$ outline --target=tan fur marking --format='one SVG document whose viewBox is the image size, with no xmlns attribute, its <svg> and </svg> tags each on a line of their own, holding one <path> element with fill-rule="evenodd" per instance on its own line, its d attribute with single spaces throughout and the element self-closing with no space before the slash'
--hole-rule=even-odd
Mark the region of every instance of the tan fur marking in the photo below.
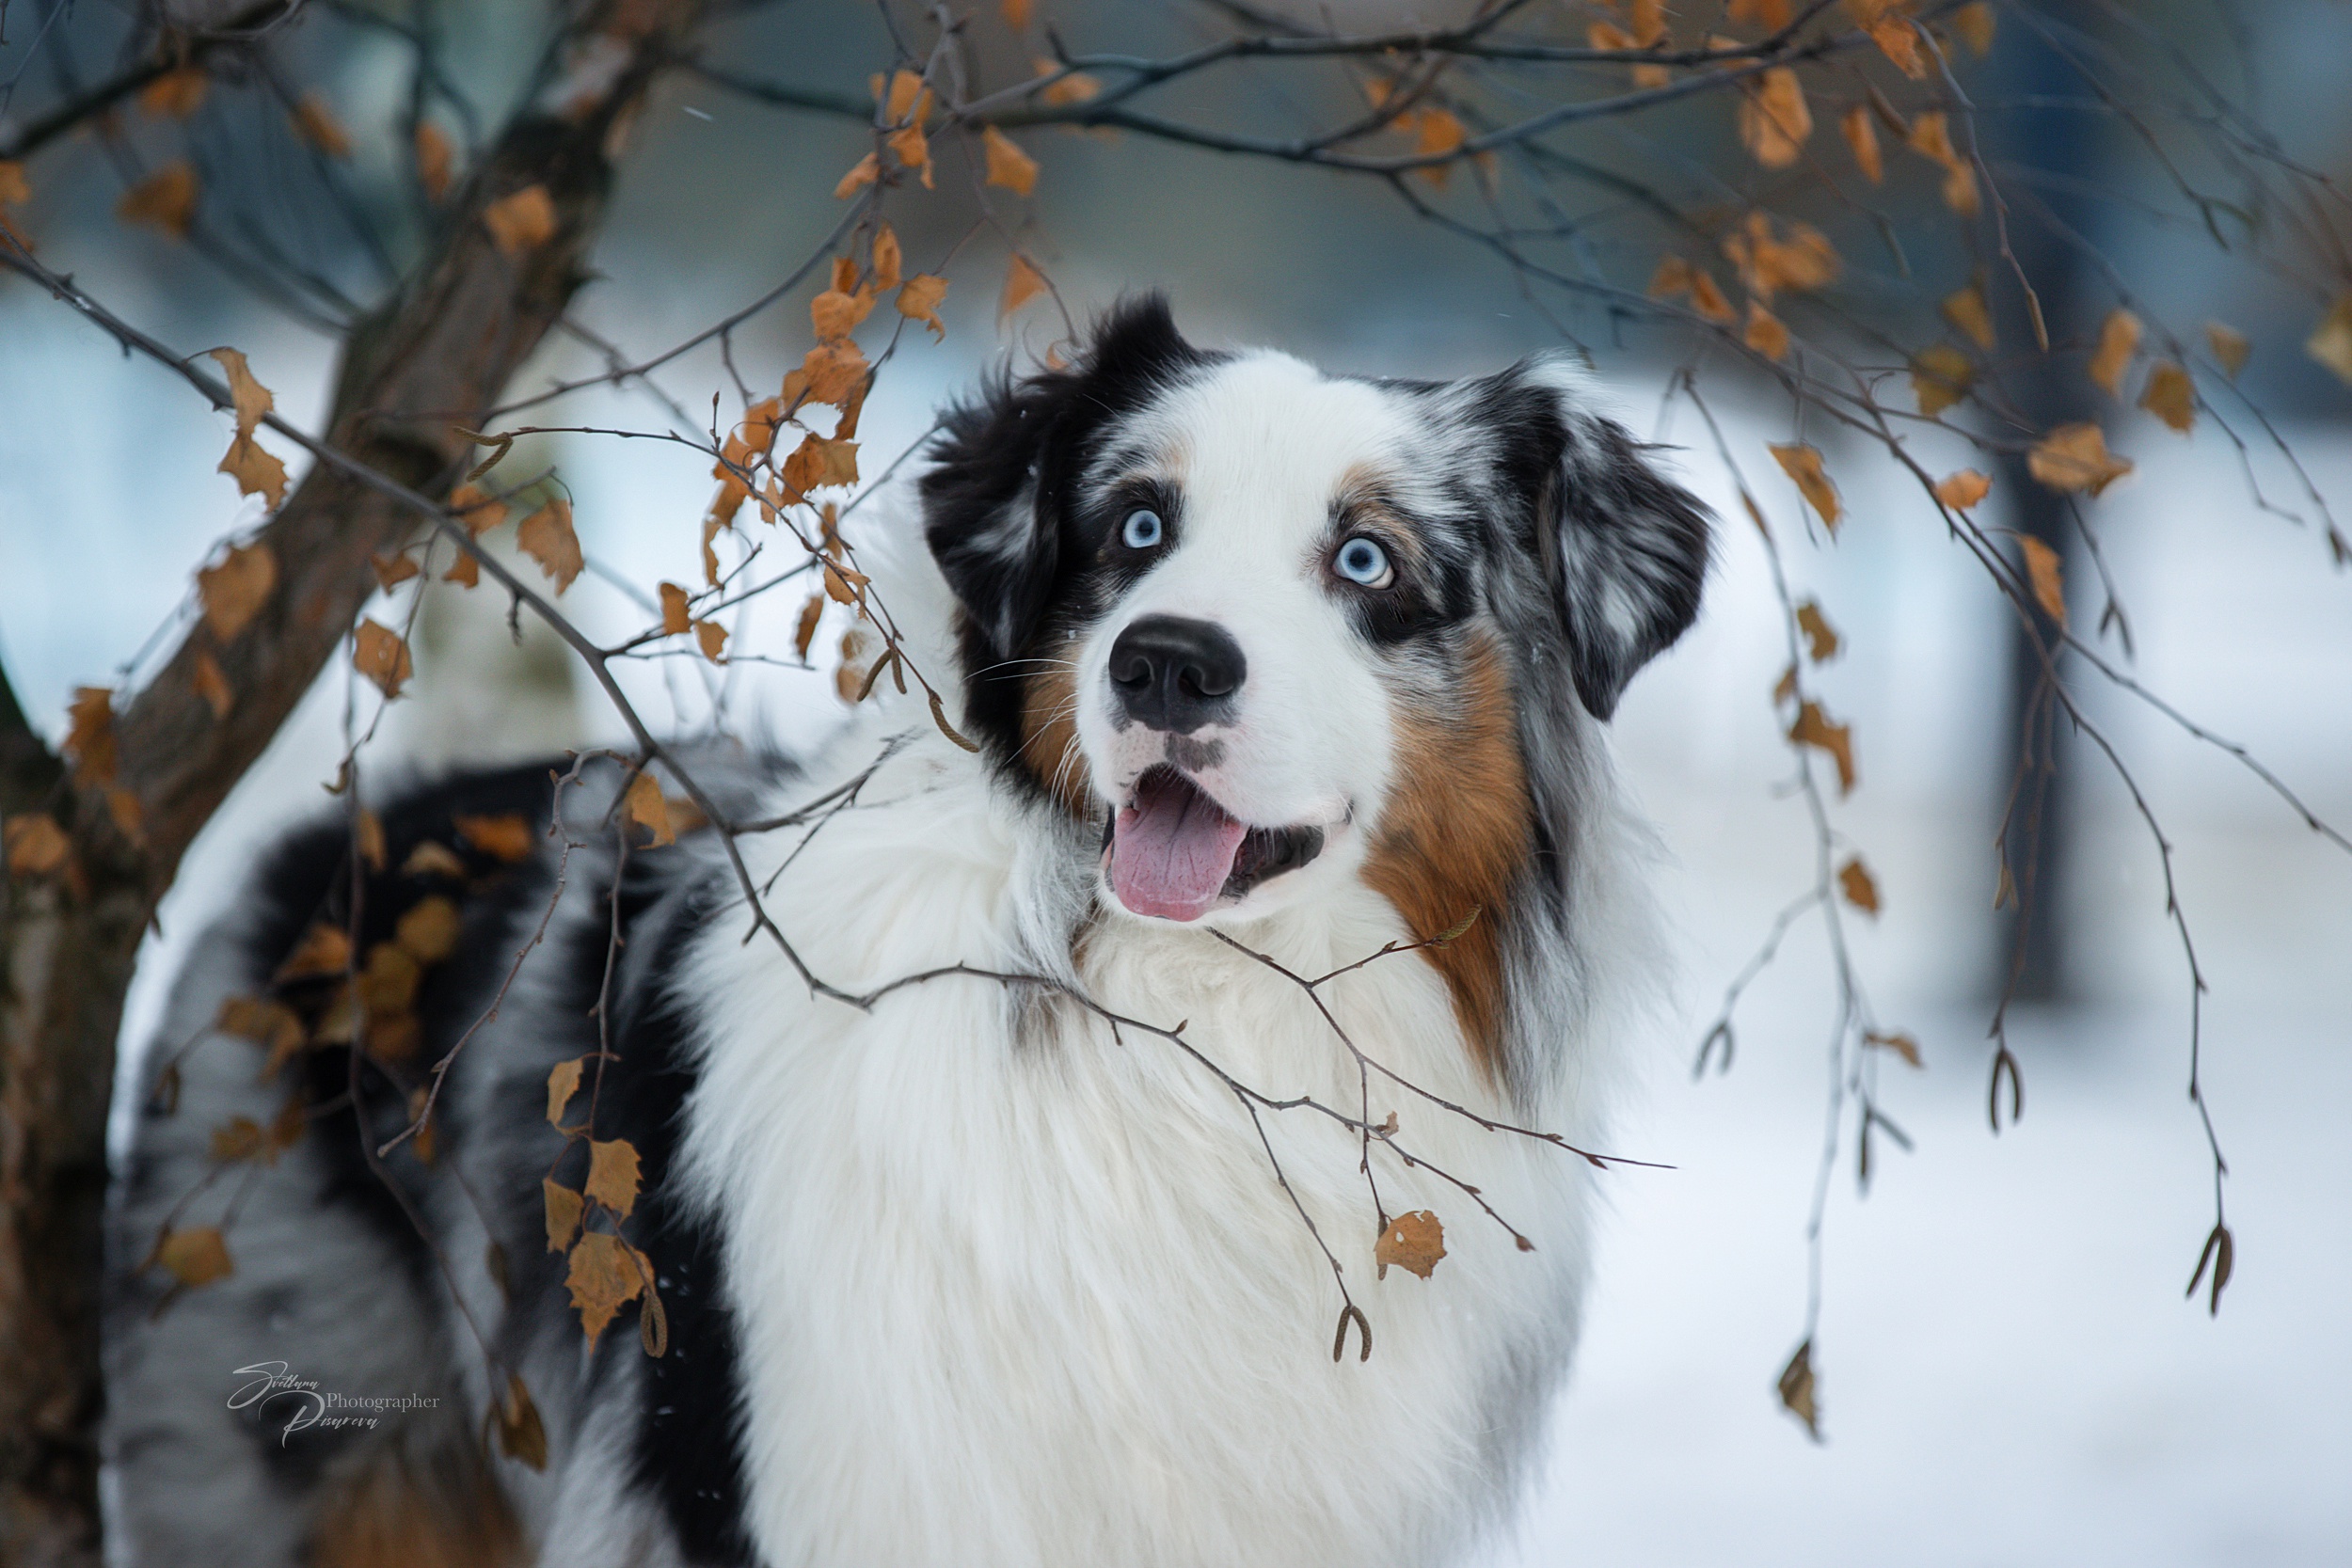
<svg viewBox="0 0 2352 1568">
<path fill-rule="evenodd" d="M 1510 884 L 1529 851 L 1531 808 L 1509 681 L 1492 641 L 1481 638 L 1467 653 L 1451 712 L 1402 711 L 1398 722 L 1394 787 L 1368 857 L 1365 880 L 1391 902 L 1416 938 L 1438 937 L 1476 911 L 1476 922 L 1445 947 L 1421 950 L 1450 987 L 1458 1019 L 1480 1068 L 1493 1080 L 1501 1071 L 1504 1013 L 1502 945 Z"/>
<path fill-rule="evenodd" d="M 339 1487 L 323 1513 L 310 1556 L 311 1568 L 514 1568 L 523 1558 L 520 1528 L 485 1457 L 469 1447 L 466 1453 L 444 1451 L 414 1459 L 391 1448 L 374 1456 L 366 1467 Z"/>
<path fill-rule="evenodd" d="M 1073 816 L 1088 814 L 1091 782 L 1075 730 L 1075 673 L 1064 663 L 1056 663 L 1026 678 L 1024 690 L 1021 759 L 1032 774 Z"/>
</svg>

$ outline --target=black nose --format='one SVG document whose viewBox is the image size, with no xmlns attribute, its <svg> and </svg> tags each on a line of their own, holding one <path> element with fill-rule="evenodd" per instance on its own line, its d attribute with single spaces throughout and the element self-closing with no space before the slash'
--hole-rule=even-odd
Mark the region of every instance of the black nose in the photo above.
<svg viewBox="0 0 2352 1568">
<path fill-rule="evenodd" d="M 1225 629 L 1209 622 L 1153 614 L 1137 620 L 1121 631 L 1112 648 L 1107 668 L 1121 705 L 1129 718 L 1155 730 L 1185 734 L 1230 716 L 1233 694 L 1244 681 L 1247 665 L 1241 648 Z"/>
</svg>

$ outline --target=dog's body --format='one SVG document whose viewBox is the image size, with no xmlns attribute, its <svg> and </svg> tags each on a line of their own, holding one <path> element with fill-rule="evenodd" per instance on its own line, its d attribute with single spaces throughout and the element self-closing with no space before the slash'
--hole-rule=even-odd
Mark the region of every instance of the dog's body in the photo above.
<svg viewBox="0 0 2352 1568">
<path fill-rule="evenodd" d="M 952 418 L 921 497 L 931 556 L 876 575 L 920 669 L 963 673 L 950 713 L 982 748 L 969 756 L 913 700 L 878 699 L 800 770 L 712 754 L 684 763 L 733 823 L 819 809 L 739 843 L 776 931 L 759 933 L 715 832 L 622 855 L 607 825 L 617 769 L 560 792 L 563 834 L 519 864 L 465 846 L 459 818 L 550 813 L 546 769 L 459 781 L 383 809 L 388 868 L 360 878 L 360 955 L 434 895 L 464 905 L 455 951 L 427 966 L 405 1064 L 316 1049 L 305 1055 L 316 1126 L 254 1180 L 227 1232 L 237 1272 L 155 1308 L 162 1275 L 123 1273 L 109 1325 L 119 1525 L 139 1560 L 166 1563 L 1313 1564 L 1445 1561 L 1510 1501 L 1574 1342 L 1588 1249 L 1590 1166 L 1561 1147 L 1448 1109 L 1600 1148 L 1602 1110 L 1657 965 L 1634 829 L 1619 811 L 1595 717 L 1695 612 L 1706 524 L 1553 367 L 1445 387 L 1329 380 L 1279 355 L 1202 355 L 1150 302 L 1115 316 L 1077 368 L 1000 386 Z M 252 1047 L 204 1035 L 225 998 L 263 992 L 313 920 L 351 921 L 351 844 L 339 824 L 291 840 L 174 1000 L 177 1111 L 147 1114 L 118 1208 L 117 1256 L 135 1265 L 206 1172 L 211 1128 L 272 1108 Z M 548 1240 L 543 1176 L 577 1190 L 590 1158 L 548 1125 L 549 1069 L 589 1057 L 563 1122 L 638 1152 L 645 1195 L 616 1227 L 656 1275 L 667 1354 L 644 1354 L 625 1314 L 590 1351 Z M 439 1399 L 365 1430 L 282 1432 L 305 1395 L 227 1407 L 246 1368 L 278 1363 L 330 1392 Z M 362 1154 L 407 1122 L 404 1092 L 483 1015 L 553 901 L 544 942 L 457 1057 L 435 1119 L 436 1161 Z M 548 1433 L 545 1469 L 477 1457 L 514 1372 Z M 1444 1258 L 1426 1279 L 1375 1260 L 1383 1221 L 1421 1210 L 1442 1217 Z M 464 850 L 462 871 L 415 860 L 425 840 Z"/>
</svg>

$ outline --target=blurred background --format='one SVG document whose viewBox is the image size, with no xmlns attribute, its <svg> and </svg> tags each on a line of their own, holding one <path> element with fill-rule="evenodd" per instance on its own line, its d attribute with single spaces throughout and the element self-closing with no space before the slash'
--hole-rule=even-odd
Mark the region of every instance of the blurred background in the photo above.
<svg viewBox="0 0 2352 1568">
<path fill-rule="evenodd" d="M 944 150 L 941 199 L 891 207 L 914 269 L 948 273 L 945 341 L 910 332 L 879 380 L 860 432 L 869 482 L 991 363 L 1041 358 L 1065 331 L 1052 298 L 996 320 L 1008 241 L 1037 261 L 1079 321 L 1129 288 L 1164 288 L 1197 341 L 1277 344 L 1343 372 L 1448 377 L 1572 341 L 1587 349 L 1613 397 L 1725 520 L 1698 627 L 1634 683 L 1613 725 L 1621 768 L 1673 853 L 1667 897 L 1684 941 L 1681 999 L 1617 1145 L 1674 1169 L 1618 1171 L 1585 1344 L 1537 1487 L 1487 1563 L 2320 1564 L 2352 1562 L 2352 866 L 2240 765 L 2076 665 L 2069 675 L 2160 820 L 2204 975 L 2205 1084 L 2225 1151 L 2238 1271 L 2217 1318 L 2181 1294 L 2211 1218 L 2211 1166 L 2186 1087 L 2191 999 L 2155 840 L 2113 770 L 2087 744 L 2065 745 L 2044 942 L 2009 1036 L 2023 1065 L 2025 1116 L 1995 1137 L 1986 1124 L 1987 1027 L 2008 962 L 1993 845 L 2016 753 L 2015 613 L 1884 450 L 1803 420 L 1772 381 L 1717 356 L 1703 385 L 1800 596 L 1817 596 L 1847 645 L 1811 678 L 1855 736 L 1859 784 L 1831 807 L 1841 844 L 1868 857 L 1885 907 L 1846 920 L 1876 1017 L 1918 1037 L 1924 1068 L 1882 1067 L 1878 1098 L 1916 1148 L 1878 1144 L 1867 1198 L 1844 1150 L 1827 1202 L 1817 1368 L 1825 1444 L 1811 1443 L 1772 1389 L 1806 1317 L 1806 1221 L 1821 1149 L 1836 995 L 1819 921 L 1802 921 L 1739 1007 L 1730 1071 L 1691 1072 L 1725 986 L 1812 878 L 1815 846 L 1771 690 L 1788 657 L 1785 612 L 1715 442 L 1670 384 L 1695 355 L 1689 335 L 1529 292 L 1492 251 L 1412 214 L 1384 182 L 1096 131 L 1027 134 L 1038 193 L 973 240 L 961 169 Z M 0 662 L 53 738 L 73 686 L 132 679 L 193 615 L 191 571 L 262 513 L 213 469 L 230 423 L 20 279 L 0 277 Z M 2090 506 L 2133 644 L 2102 646 L 2181 712 L 2247 748 L 2331 823 L 2352 822 L 2352 576 L 2332 565 L 2319 516 L 2278 451 L 2109 407 L 2109 440 L 2137 469 Z M 277 120 L 223 91 L 183 133 L 252 172 L 226 245 L 269 231 L 312 289 L 291 315 L 183 245 L 113 217 L 126 174 L 94 138 L 46 155 L 34 201 L 14 214 L 48 262 L 182 352 L 236 344 L 294 421 L 317 429 L 335 371 L 334 295 L 370 298 L 421 224 L 390 137 L 409 87 L 405 45 L 358 7 L 331 7 L 281 45 L 357 134 L 342 181 L 358 223 L 264 160 Z M 603 370 L 599 338 L 640 358 L 755 298 L 822 244 L 842 214 L 833 183 L 872 143 L 855 119 L 769 104 L 681 71 L 646 112 L 574 319 L 509 395 Z M 2184 334 L 2219 316 L 2254 342 L 2244 380 L 2322 497 L 2352 499 L 2352 390 L 2303 353 L 2312 301 L 2215 238 L 2125 118 L 2087 112 L 2023 8 L 2005 8 L 1994 52 L 1963 74 L 1989 130 L 2031 158 L 2034 189 Z M 488 594 L 429 597 L 416 636 L 418 680 L 370 754 L 378 775 L 623 739 L 620 723 L 543 633 L 513 640 Z M 591 565 L 563 607 L 603 641 L 643 629 L 655 580 L 695 581 L 710 459 L 686 447 L 556 435 L 525 438 L 509 466 L 562 474 Z M 2352 179 L 2352 9 L 2335 0 L 2130 7 L 2253 107 L 2286 156 L 2328 180 Z M 325 805 L 352 696 L 338 664 L 197 845 L 147 945 L 122 1042 L 142 1047 L 169 972 L 262 836 Z M 842 712 L 829 673 L 676 656 L 632 666 L 631 695 L 682 732 L 713 722 L 806 746 Z M 871 7 L 806 0 L 724 23 L 706 57 L 745 76 L 858 96 L 895 48 Z M 16 4 L 0 54 L 0 130 L 76 71 L 101 75 L 121 24 L 106 8 Z M 453 91 L 495 125 L 543 36 L 535 6 L 440 7 Z M 1899 278 L 1843 228 L 1851 290 L 1907 322 L 1969 276 L 1931 197 L 1887 207 L 1916 276 Z M 1723 105 L 1596 125 L 1579 153 L 1705 187 L 1729 139 Z M 1232 7 L 1104 0 L 1052 16 L 1070 46 L 1163 55 L 1234 32 Z M 1327 123 L 1333 89 L 1263 62 L 1192 89 L 1192 121 Z M 1826 451 L 1848 514 L 1833 540 L 1764 451 L 1796 430 Z M 2116 297 L 2113 277 L 2045 251 L 2054 336 L 2087 338 Z M 804 350 L 803 291 L 742 327 L 732 351 L 752 382 L 771 382 Z M 659 400 L 607 387 L 532 412 L 543 423 L 675 427 Z M 1639 291 L 1660 252 L 1656 234 L 1596 220 L 1588 263 Z M 788 656 L 800 589 L 747 605 L 729 646 Z M 654 377 L 698 421 L 729 377 L 702 351 Z M 1359 29 L 1454 17 L 1430 4 L 1291 8 Z M 993 6 L 974 14 L 973 49 L 1015 73 L 1048 43 L 990 35 Z M 1953 432 L 1909 437 L 1929 473 L 1988 463 Z M 2102 610 L 2088 562 L 2069 558 L 2078 630 Z M 2117 13 L 2062 4 L 2032 9 L 2094 30 Z M 2254 505 L 2250 484 L 2297 502 L 2299 524 Z"/>
</svg>

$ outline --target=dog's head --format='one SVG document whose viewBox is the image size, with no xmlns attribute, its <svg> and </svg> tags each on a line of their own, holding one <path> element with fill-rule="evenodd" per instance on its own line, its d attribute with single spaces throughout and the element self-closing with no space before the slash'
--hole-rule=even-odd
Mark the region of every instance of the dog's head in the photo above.
<svg viewBox="0 0 2352 1568">
<path fill-rule="evenodd" d="M 1184 341 L 1155 295 L 1116 309 L 1073 367 L 996 381 L 951 415 L 923 487 L 928 542 L 961 604 L 967 719 L 1009 775 L 1082 816 L 1108 816 L 1103 868 L 1113 905 L 1139 917 L 1178 921 L 1255 917 L 1352 876 L 1387 894 L 1425 938 L 1494 905 L 1539 838 L 1529 776 L 1545 768 L 1541 737 L 1575 734 L 1572 713 L 1536 725 L 1531 705 L 1608 718 L 1629 678 L 1693 620 L 1708 549 L 1704 509 L 1654 470 L 1629 432 L 1588 408 L 1578 374 L 1559 359 L 1534 359 L 1485 379 L 1441 384 L 1330 378 L 1283 354 L 1203 352 Z"/>
</svg>

